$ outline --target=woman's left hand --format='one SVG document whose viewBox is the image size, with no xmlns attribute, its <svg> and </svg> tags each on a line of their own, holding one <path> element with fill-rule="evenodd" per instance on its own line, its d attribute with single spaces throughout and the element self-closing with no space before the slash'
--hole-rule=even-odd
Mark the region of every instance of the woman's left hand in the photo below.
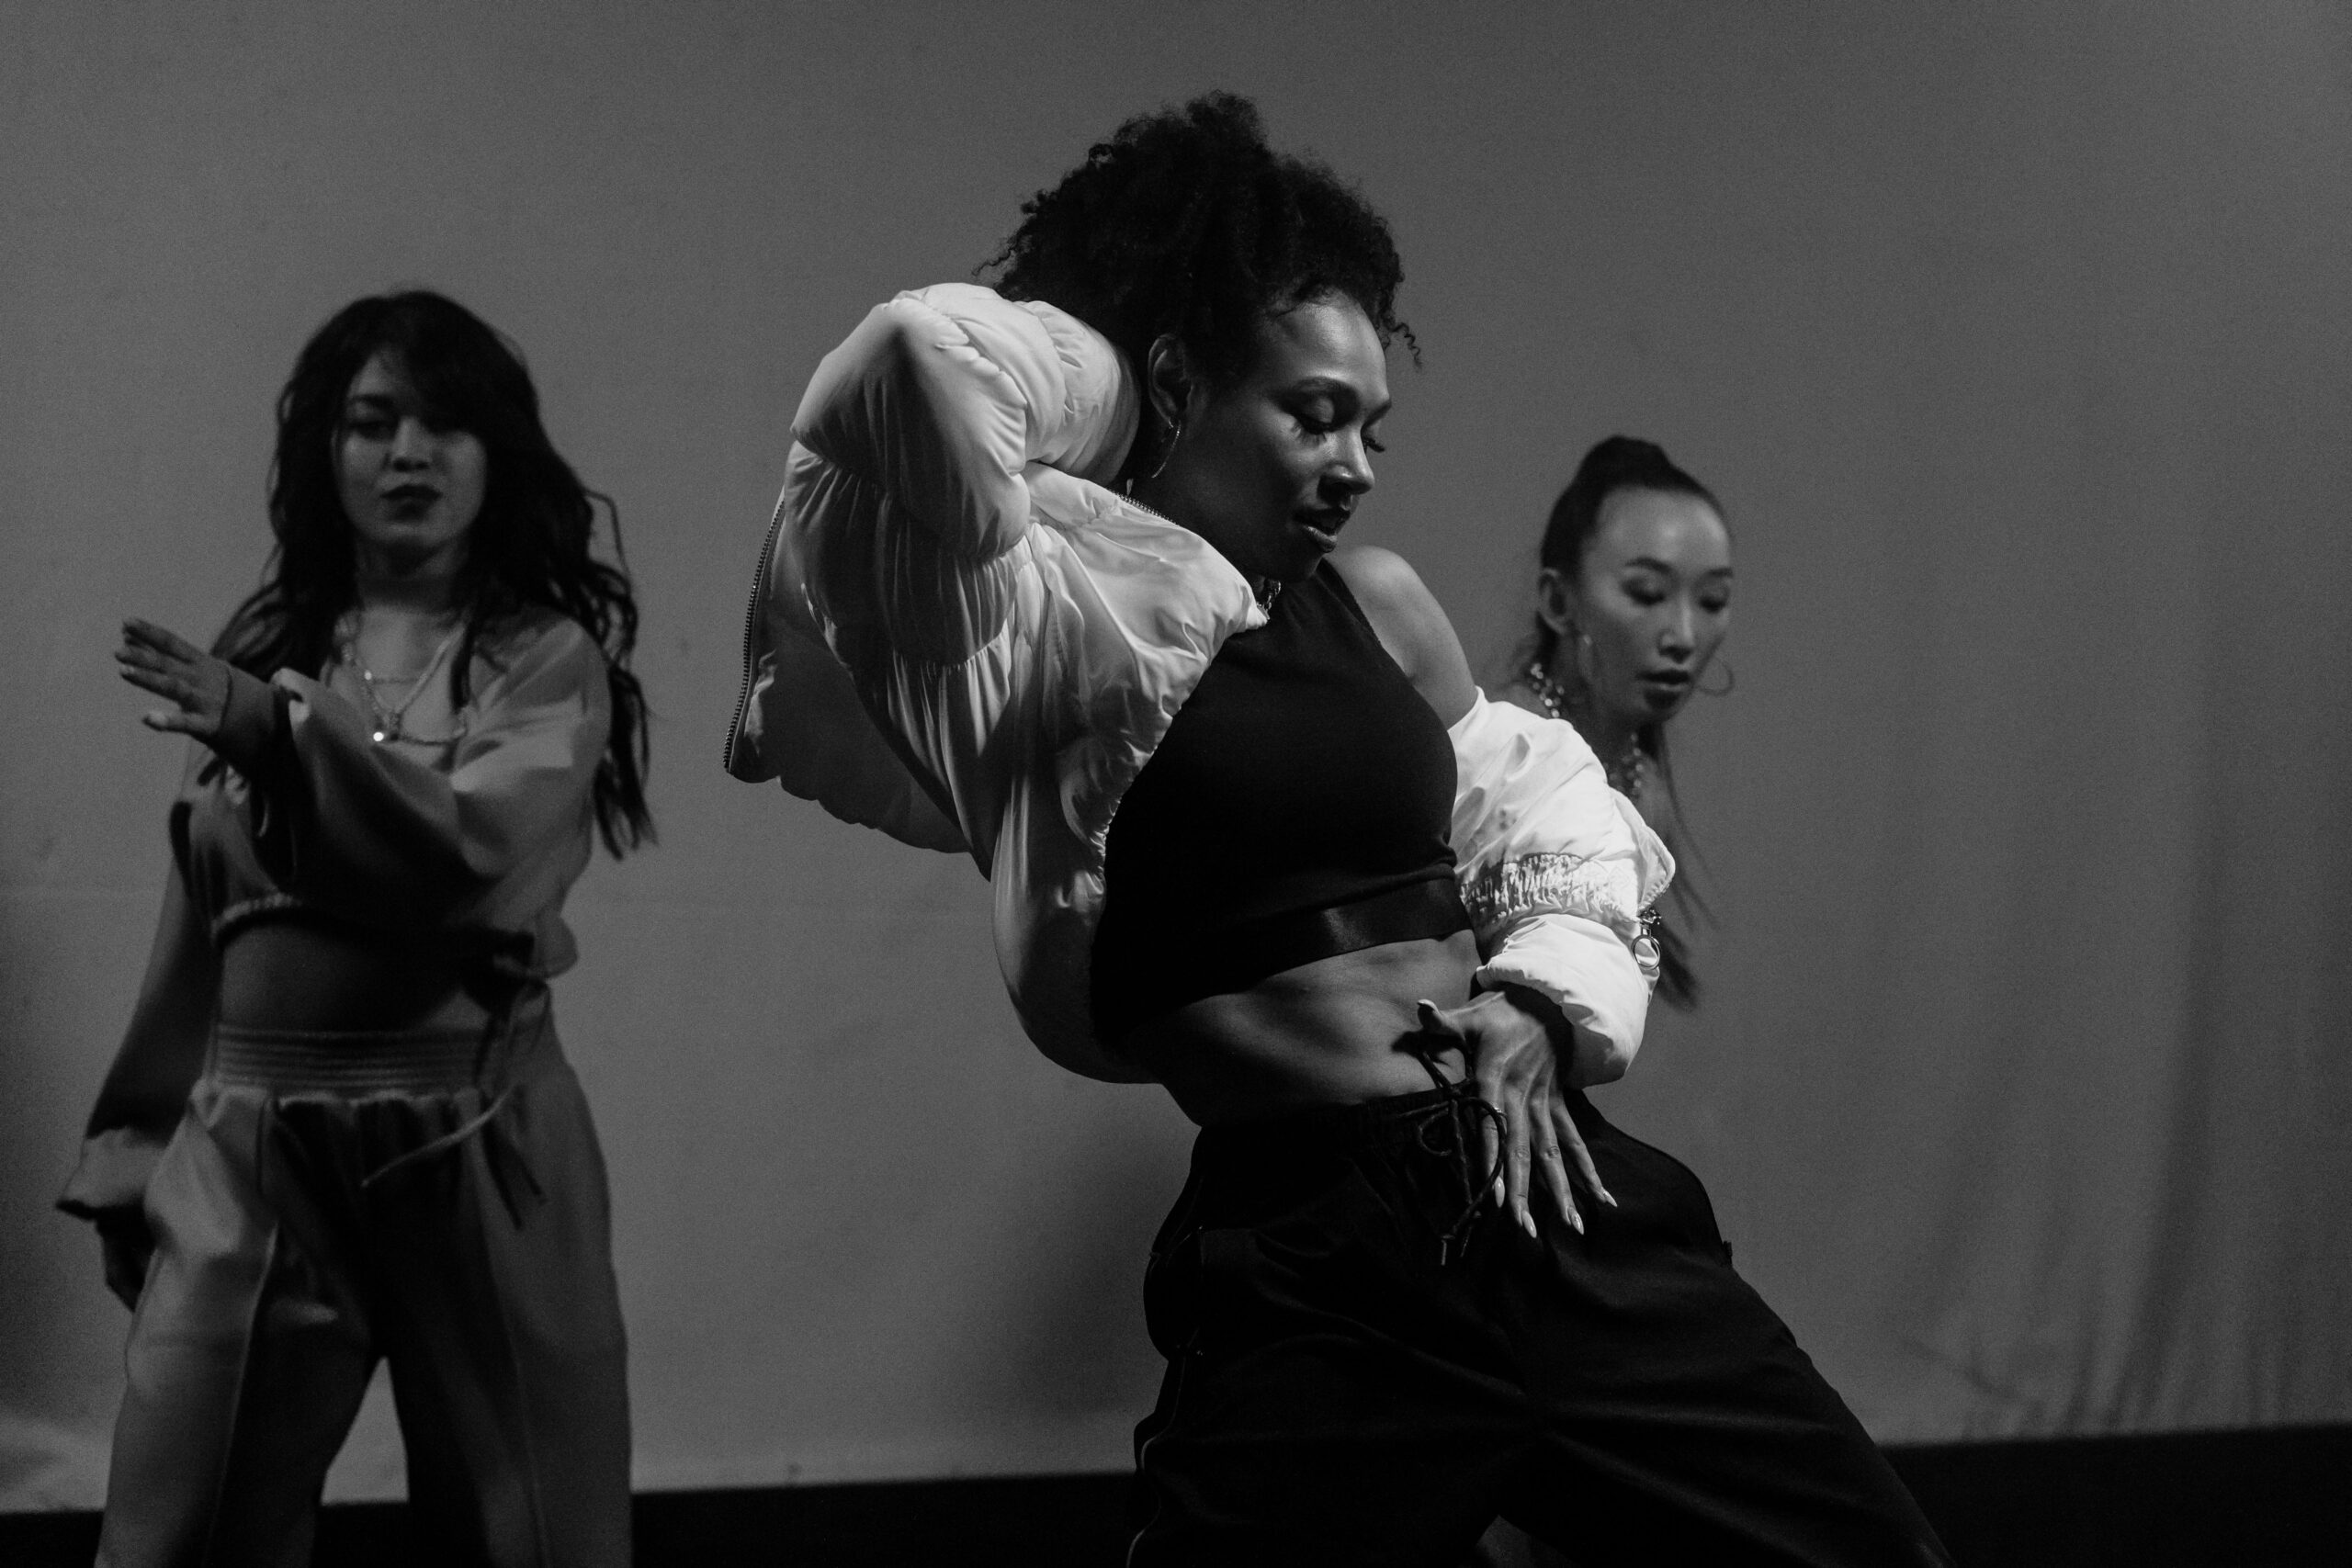
<svg viewBox="0 0 2352 1568">
<path fill-rule="evenodd" d="M 1488 1168 L 1501 1163 L 1495 1196 L 1528 1235 L 1537 1235 L 1531 1205 L 1534 1177 L 1539 1173 L 1544 1189 L 1572 1227 L 1581 1234 L 1585 1226 L 1573 1197 L 1570 1168 L 1603 1201 L 1614 1206 L 1569 1111 L 1558 1049 L 1544 1019 L 1514 1003 L 1505 991 L 1482 992 L 1459 1008 L 1442 1010 L 1425 999 L 1418 1005 L 1422 1032 L 1452 1043 L 1464 1053 L 1467 1074 L 1480 1098 L 1498 1111 L 1504 1132 L 1498 1151 L 1492 1122 L 1482 1120 L 1482 1139 Z"/>
<path fill-rule="evenodd" d="M 166 699 L 175 705 L 143 714 L 142 722 L 157 731 L 183 733 L 209 743 L 220 737 L 227 719 L 233 671 L 232 665 L 163 627 L 133 617 L 123 622 L 123 643 L 115 654 L 121 676 L 131 684 Z"/>
</svg>

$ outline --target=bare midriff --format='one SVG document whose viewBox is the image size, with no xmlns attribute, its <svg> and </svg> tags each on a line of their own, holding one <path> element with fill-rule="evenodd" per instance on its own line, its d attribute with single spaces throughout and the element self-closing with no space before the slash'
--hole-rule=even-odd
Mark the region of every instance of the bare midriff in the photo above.
<svg viewBox="0 0 2352 1568">
<path fill-rule="evenodd" d="M 219 1014 L 221 1022 L 233 1028 L 338 1032 L 481 1027 L 489 1020 L 485 1008 L 464 989 L 458 957 L 435 943 L 405 942 L 298 920 L 275 920 L 245 927 L 232 937 L 222 953 Z"/>
<path fill-rule="evenodd" d="M 1445 938 L 1406 941 L 1339 954 L 1271 976 L 1245 991 L 1207 997 L 1149 1020 L 1121 1041 L 1116 1054 L 1150 1072 L 1195 1123 L 1205 1126 L 1231 1123 L 1307 1107 L 1363 1102 L 1431 1088 L 1430 1072 L 1419 1052 L 1430 1043 L 1419 1026 L 1417 1003 L 1424 998 L 1448 1010 L 1467 1000 L 1479 954 L 1467 931 Z M 1461 1077 L 1462 1058 L 1457 1050 L 1439 1053 L 1434 1058 L 1448 1081 Z"/>
</svg>

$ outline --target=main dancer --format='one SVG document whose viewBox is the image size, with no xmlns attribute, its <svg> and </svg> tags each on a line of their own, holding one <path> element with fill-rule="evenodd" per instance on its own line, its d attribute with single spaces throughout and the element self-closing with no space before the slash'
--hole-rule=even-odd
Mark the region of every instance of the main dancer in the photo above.
<svg viewBox="0 0 2352 1568">
<path fill-rule="evenodd" d="M 1724 1257 L 1703 1192 L 1680 1165 L 1611 1128 L 1578 1091 L 1621 1074 L 1639 1043 L 1649 985 L 1641 917 L 1670 874 L 1666 856 L 1571 728 L 1479 696 L 1444 615 L 1401 559 L 1338 542 L 1373 479 L 1400 270 L 1385 223 L 1326 168 L 1271 151 L 1248 104 L 1218 94 L 1127 124 L 1035 199 L 999 259 L 1001 290 L 944 285 L 883 304 L 821 365 L 797 416 L 784 492 L 758 570 L 729 764 L 916 843 L 968 852 L 995 885 L 998 949 L 1017 1010 L 1042 1050 L 1081 1073 L 1163 1084 L 1204 1132 L 1146 1278 L 1147 1317 L 1170 1371 L 1137 1441 L 1141 1520 L 1133 1563 L 1450 1562 L 1499 1510 L 1585 1560 L 1932 1563 L 1941 1551 L 1866 1436 Z"/>
<path fill-rule="evenodd" d="M 174 861 L 147 979 L 62 1206 L 97 1223 L 113 1288 L 135 1308 L 98 1561 L 108 1565 L 307 1564 L 321 1486 L 379 1359 L 389 1359 L 419 1524 L 452 1561 L 546 1568 L 629 1561 L 629 1450 L 623 1330 L 610 1259 L 605 1171 L 584 1100 L 554 1037 L 547 982 L 575 958 L 560 908 L 599 832 L 616 855 L 646 835 L 644 703 L 628 666 L 637 614 L 627 576 L 591 556 L 591 495 L 547 437 L 529 376 L 509 344 L 444 297 L 413 292 L 360 299 L 334 315 L 307 344 L 279 400 L 270 572 L 209 653 L 157 625 L 129 621 L 118 659 L 125 679 L 164 702 L 145 722 L 196 741 L 170 819 Z"/>
</svg>

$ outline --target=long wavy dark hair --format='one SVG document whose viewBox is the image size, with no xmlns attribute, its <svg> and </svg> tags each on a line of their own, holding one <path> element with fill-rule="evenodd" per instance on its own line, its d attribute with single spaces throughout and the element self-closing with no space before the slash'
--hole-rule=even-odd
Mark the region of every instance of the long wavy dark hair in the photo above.
<svg viewBox="0 0 2352 1568">
<path fill-rule="evenodd" d="M 1539 549 L 1539 565 L 1575 579 L 1596 536 L 1604 502 L 1620 490 L 1645 490 L 1698 498 L 1721 515 L 1722 507 L 1705 485 L 1672 461 L 1659 445 L 1636 438 L 1612 434 L 1589 450 L 1553 507 Z M 1692 922 L 1712 923 L 1712 913 L 1691 877 L 1679 874 L 1668 892 L 1676 918 L 1661 918 L 1652 931 L 1660 950 L 1659 997 L 1686 1011 L 1697 1007 L 1701 988 L 1683 927 Z M 1671 766 L 1665 722 L 1655 720 L 1635 729 L 1634 741 L 1668 795 L 1679 841 L 1668 846 L 1679 857 L 1696 859 L 1696 847 L 1681 826 L 1682 811 Z M 1561 635 L 1538 615 L 1527 663 L 1549 671 L 1558 651 Z M 1566 691 L 1572 721 L 1589 716 L 1575 710 L 1590 696 L 1573 683 Z"/>
<path fill-rule="evenodd" d="M 407 290 L 360 299 L 336 312 L 306 344 L 277 403 L 277 434 L 267 502 L 275 545 L 259 588 L 238 607 L 215 645 L 216 654 L 266 680 L 280 667 L 315 672 L 334 654 L 337 623 L 358 604 L 353 531 L 339 497 L 334 457 L 350 383 L 374 355 L 395 362 L 437 424 L 471 433 L 486 448 L 487 483 L 456 589 L 465 626 L 453 669 L 457 702 L 468 700 L 473 660 L 500 660 L 500 635 L 534 610 L 556 612 L 584 627 L 604 651 L 613 711 L 609 742 L 593 781 L 593 801 L 600 836 L 615 857 L 654 836 L 645 789 L 650 753 L 643 688 L 629 666 L 639 622 L 613 502 L 588 488 L 554 447 L 542 423 L 536 389 L 516 346 L 469 310 L 438 292 Z M 612 519 L 614 564 L 591 552 L 598 502 Z"/>
<path fill-rule="evenodd" d="M 1189 364 L 1213 386 L 1228 385 L 1248 369 L 1261 320 L 1329 293 L 1345 297 L 1364 311 L 1385 345 L 1399 336 L 1419 355 L 1409 328 L 1395 312 L 1403 270 L 1387 222 L 1355 189 L 1320 163 L 1272 150 L 1254 104 L 1228 92 L 1210 92 L 1176 107 L 1130 118 L 1056 185 L 1024 202 L 1021 225 L 980 270 L 1007 298 L 1046 301 L 1095 327 L 1140 373 L 1151 344 L 1164 333 L 1179 339 Z M 1159 461 L 1159 434 L 1147 430 L 1131 448 L 1126 472 L 1146 473 Z"/>
</svg>

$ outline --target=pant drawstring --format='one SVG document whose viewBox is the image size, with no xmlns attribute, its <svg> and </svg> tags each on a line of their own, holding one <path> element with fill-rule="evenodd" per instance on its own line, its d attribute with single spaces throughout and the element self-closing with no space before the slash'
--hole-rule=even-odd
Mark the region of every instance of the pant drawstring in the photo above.
<svg viewBox="0 0 2352 1568">
<path fill-rule="evenodd" d="M 455 1148 L 478 1134 L 482 1136 L 486 1167 L 511 1221 L 519 1229 L 524 1224 L 522 1202 L 509 1177 L 509 1169 L 536 1201 L 546 1195 L 521 1146 L 499 1126 L 499 1117 L 512 1105 L 519 1105 L 518 1085 L 508 1081 L 480 1111 L 457 1127 L 385 1163 L 361 1180 L 363 1193 L 395 1172 Z M 503 998 L 486 1026 L 477 1055 L 476 1081 L 484 1090 L 492 1077 L 504 1077 L 517 1054 L 513 1037 L 514 1017 L 523 995 L 514 991 Z M 532 1023 L 532 1046 L 537 1046 L 547 1027 L 548 1013 L 542 1005 Z"/>
<path fill-rule="evenodd" d="M 1498 1109 L 1477 1095 L 1468 1080 L 1447 1082 L 1426 1050 L 1414 1051 L 1442 1095 L 1442 1100 L 1415 1113 L 1412 1119 L 1416 1141 L 1425 1153 L 1451 1164 L 1464 1184 L 1465 1205 L 1441 1238 L 1438 1265 L 1442 1270 L 1465 1256 L 1479 1210 L 1502 1172 L 1507 1127 Z M 1481 1126 L 1494 1133 L 1495 1153 L 1481 1178 L 1473 1151 Z M 1432 1136 L 1443 1127 L 1446 1146 L 1441 1146 Z"/>
<path fill-rule="evenodd" d="M 483 1110 L 456 1128 L 389 1160 L 363 1178 L 359 1186 L 364 1192 L 398 1171 L 452 1148 L 490 1126 L 510 1101 L 514 1089 L 511 1086 L 497 1094 Z"/>
</svg>

